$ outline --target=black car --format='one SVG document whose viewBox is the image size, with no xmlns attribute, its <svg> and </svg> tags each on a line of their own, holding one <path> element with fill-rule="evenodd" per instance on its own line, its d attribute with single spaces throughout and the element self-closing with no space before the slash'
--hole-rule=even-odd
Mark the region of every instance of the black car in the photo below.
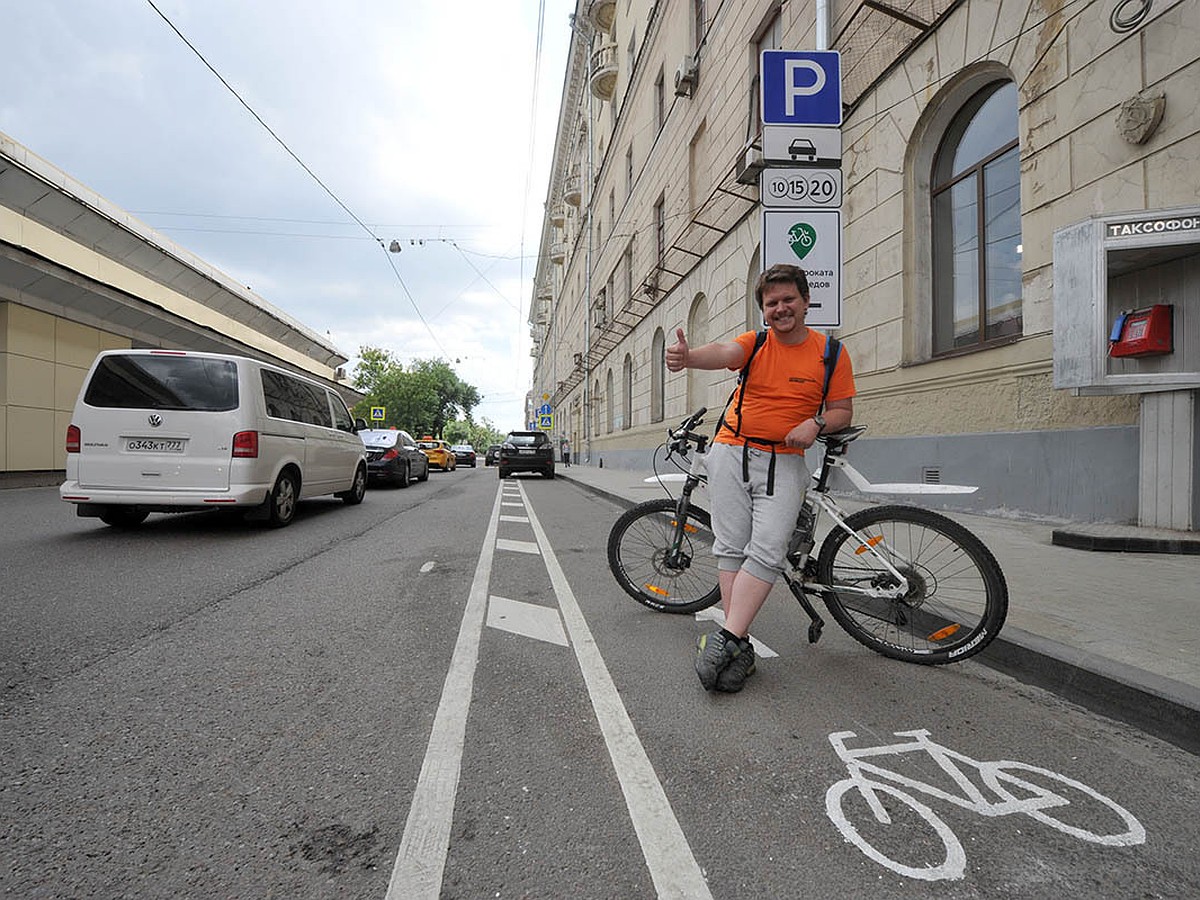
<svg viewBox="0 0 1200 900">
<path fill-rule="evenodd" d="M 501 448 L 501 444 L 492 444 L 487 449 L 485 453 L 485 466 L 497 465 L 499 460 L 499 453 Z"/>
<path fill-rule="evenodd" d="M 455 444 L 450 447 L 455 456 L 457 465 L 466 465 L 473 468 L 476 467 L 476 452 L 472 446 L 468 444 Z"/>
<path fill-rule="evenodd" d="M 369 479 L 391 483 L 403 488 L 408 486 L 412 478 L 423 482 L 429 478 L 429 459 L 418 447 L 413 437 L 405 431 L 396 429 L 382 430 L 365 430 L 358 433 L 365 445 Z"/>
<path fill-rule="evenodd" d="M 508 434 L 500 449 L 498 458 L 499 478 L 505 478 L 514 472 L 538 472 L 548 478 L 554 478 L 554 448 L 547 434 L 540 431 L 513 431 Z"/>
</svg>

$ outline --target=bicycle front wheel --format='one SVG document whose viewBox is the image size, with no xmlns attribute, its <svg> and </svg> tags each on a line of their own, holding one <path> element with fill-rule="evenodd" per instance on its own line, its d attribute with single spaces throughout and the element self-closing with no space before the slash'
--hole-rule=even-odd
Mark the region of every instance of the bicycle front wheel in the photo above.
<svg viewBox="0 0 1200 900">
<path fill-rule="evenodd" d="M 609 566 L 618 583 L 632 597 L 653 610 L 676 613 L 692 613 L 711 606 L 720 599 L 716 559 L 712 554 L 713 537 L 709 513 L 692 505 L 683 524 L 680 546 L 677 553 L 671 552 L 677 531 L 676 501 L 663 498 L 642 503 L 624 513 L 614 524 L 610 532 L 607 548 Z"/>
<path fill-rule="evenodd" d="M 886 656 L 919 664 L 943 664 L 968 658 L 983 649 L 998 634 L 1007 614 L 1008 596 L 1004 575 L 989 549 L 967 529 L 943 515 L 915 507 L 886 506 L 858 511 L 844 521 L 860 538 L 837 527 L 827 536 L 818 555 L 817 576 L 820 585 L 831 587 L 822 596 L 834 619 L 857 641 Z M 887 590 L 898 585 L 895 576 L 880 562 L 881 557 L 904 576 L 909 588 L 900 597 L 886 597 Z"/>
</svg>

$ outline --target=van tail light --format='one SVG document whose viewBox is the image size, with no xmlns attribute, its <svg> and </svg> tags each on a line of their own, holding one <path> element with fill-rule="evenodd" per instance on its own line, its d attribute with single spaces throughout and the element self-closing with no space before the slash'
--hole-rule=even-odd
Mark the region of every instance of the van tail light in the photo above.
<svg viewBox="0 0 1200 900">
<path fill-rule="evenodd" d="M 233 438 L 232 458 L 257 458 L 259 454 L 259 433 L 253 430 L 236 433 Z"/>
<path fill-rule="evenodd" d="M 67 428 L 66 439 L 66 453 L 79 453 L 81 444 L 81 431 L 77 425 L 72 424 Z"/>
<path fill-rule="evenodd" d="M 398 458 L 399 454 L 395 448 L 389 448 L 383 455 L 382 459 L 386 460 L 390 460 Z"/>
</svg>

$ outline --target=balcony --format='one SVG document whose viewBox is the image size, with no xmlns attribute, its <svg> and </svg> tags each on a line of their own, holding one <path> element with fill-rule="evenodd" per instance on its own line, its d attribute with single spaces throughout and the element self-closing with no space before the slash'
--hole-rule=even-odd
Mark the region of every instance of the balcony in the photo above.
<svg viewBox="0 0 1200 900">
<path fill-rule="evenodd" d="M 591 75 L 590 88 L 593 96 L 603 101 L 610 101 L 615 93 L 618 72 L 617 63 L 618 54 L 616 44 L 610 42 L 602 45 L 593 52 L 591 60 Z"/>
<path fill-rule="evenodd" d="M 560 265 L 564 263 L 567 251 L 567 247 L 565 242 L 555 242 L 551 245 L 550 254 L 550 258 L 552 263 Z"/>
<path fill-rule="evenodd" d="M 572 206 L 579 207 L 581 200 L 581 177 L 578 169 L 573 169 L 568 175 L 565 181 L 563 192 L 563 198 L 564 202 Z"/>
<path fill-rule="evenodd" d="M 588 19 L 599 31 L 610 32 L 615 21 L 616 9 L 616 0 L 592 0 L 587 10 Z"/>
<path fill-rule="evenodd" d="M 566 216 L 565 210 L 562 205 L 558 204 L 553 207 L 550 213 L 550 218 L 551 224 L 555 227 L 560 228 L 564 227 Z"/>
</svg>

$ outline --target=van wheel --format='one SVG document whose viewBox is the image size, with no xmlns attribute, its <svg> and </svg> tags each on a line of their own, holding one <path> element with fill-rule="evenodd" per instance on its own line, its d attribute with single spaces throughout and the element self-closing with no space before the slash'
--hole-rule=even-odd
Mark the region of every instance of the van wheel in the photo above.
<svg viewBox="0 0 1200 900">
<path fill-rule="evenodd" d="M 402 489 L 408 487 L 410 482 L 411 473 L 409 464 L 405 463 L 402 467 L 401 473 L 398 482 L 397 486 Z"/>
<path fill-rule="evenodd" d="M 349 490 L 336 495 L 347 505 L 357 505 L 363 502 L 367 485 L 367 474 L 365 466 L 360 466 L 356 471 L 353 484 Z"/>
<path fill-rule="evenodd" d="M 133 508 L 111 508 L 100 515 L 101 521 L 108 526 L 116 528 L 137 528 L 148 516 L 149 512 Z"/>
<path fill-rule="evenodd" d="M 297 486 L 295 476 L 286 471 L 279 475 L 268 499 L 268 525 L 273 528 L 279 528 L 287 526 L 293 519 L 296 511 L 297 497 Z"/>
</svg>

